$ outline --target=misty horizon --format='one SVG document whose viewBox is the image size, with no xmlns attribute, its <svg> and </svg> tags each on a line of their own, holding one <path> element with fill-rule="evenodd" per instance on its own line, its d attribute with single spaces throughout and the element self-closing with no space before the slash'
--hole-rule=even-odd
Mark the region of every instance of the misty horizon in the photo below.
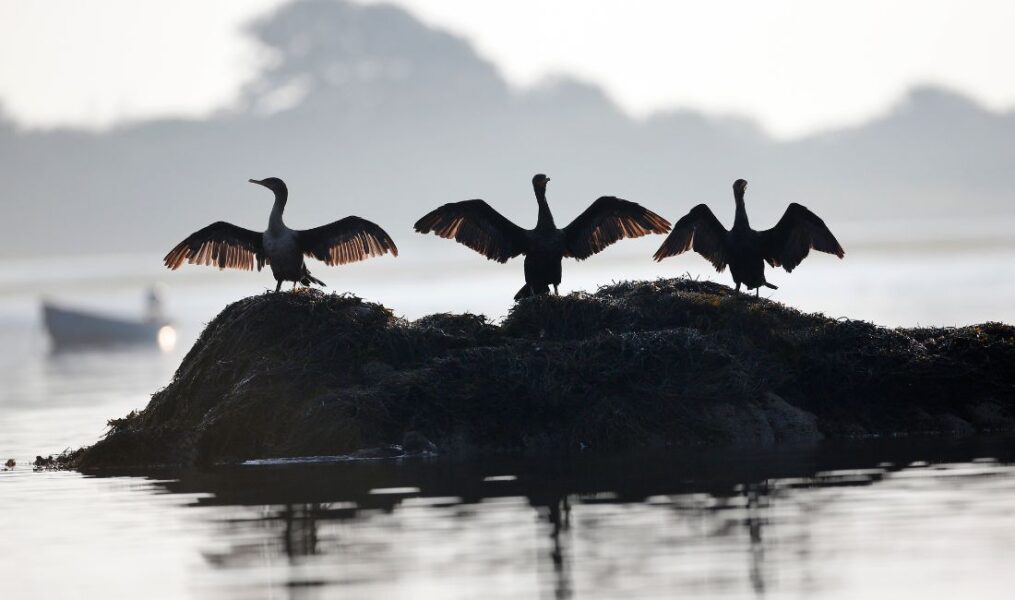
<svg viewBox="0 0 1015 600">
<path fill-rule="evenodd" d="M 375 221 L 393 233 L 399 245 L 429 257 L 458 259 L 462 250 L 411 233 L 410 224 L 437 204 L 482 197 L 511 219 L 526 226 L 535 218 L 529 178 L 544 171 L 553 177 L 548 196 L 558 221 L 566 223 L 597 197 L 610 194 L 637 201 L 673 221 L 697 203 L 706 202 L 726 222 L 732 217 L 731 182 L 742 177 L 752 182 L 748 202 L 757 225 L 773 225 L 788 202 L 801 202 L 834 223 L 872 223 L 860 237 L 937 239 L 955 221 L 1011 219 L 1014 176 L 1006 158 L 1015 150 L 1015 112 L 993 112 L 962 94 L 939 87 L 916 87 L 883 115 L 865 123 L 788 141 L 774 139 L 751 119 L 712 116 L 692 110 L 663 111 L 646 118 L 632 118 L 595 85 L 564 77 L 531 89 L 518 90 L 464 38 L 427 25 L 400 7 L 319 1 L 290 3 L 252 23 L 248 32 L 278 58 L 245 88 L 237 107 L 205 119 L 157 119 L 126 124 L 101 132 L 72 129 L 25 130 L 8 118 L 0 121 L 0 168 L 11 210 L 0 245 L 0 257 L 166 251 L 191 231 L 217 219 L 260 228 L 266 220 L 271 199 L 245 182 L 251 177 L 281 176 L 293 191 L 288 213 L 295 225 L 329 222 L 352 213 Z M 904 232 L 892 232 L 884 223 L 909 222 Z M 47 231 L 46 244 L 37 243 L 39 230 Z"/>
<path fill-rule="evenodd" d="M 462 39 L 493 66 L 515 92 L 531 91 L 560 76 L 586 82 L 603 90 L 607 98 L 629 116 L 644 117 L 676 108 L 755 121 L 765 133 L 784 141 L 864 123 L 884 113 L 915 87 L 930 86 L 954 90 L 999 114 L 1015 107 L 1015 86 L 995 74 L 1004 68 L 1003 57 L 1014 49 L 1004 26 L 1015 14 L 1011 6 L 996 0 L 960 4 L 950 0 L 903 0 L 886 5 L 868 0 L 851 3 L 849 11 L 836 11 L 833 26 L 824 7 L 788 0 L 759 4 L 736 0 L 693 8 L 662 2 L 641 2 L 635 10 L 616 0 L 607 0 L 588 10 L 573 0 L 561 0 L 547 6 L 528 0 L 508 4 L 401 0 L 354 0 L 356 4 L 406 11 L 423 24 Z M 86 6 L 56 0 L 40 5 L 20 3 L 0 7 L 0 52 L 22 60 L 0 64 L 0 96 L 13 119 L 23 126 L 48 128 L 61 124 L 96 129 L 116 123 L 148 121 L 155 117 L 204 117 L 235 106 L 242 93 L 278 56 L 250 33 L 250 25 L 288 9 L 291 0 L 223 1 L 211 6 L 189 0 L 137 4 L 116 0 Z M 175 30 L 187 30 L 189 42 L 183 46 L 164 36 Z M 66 29 L 49 17 L 55 11 L 78 27 Z"/>
</svg>

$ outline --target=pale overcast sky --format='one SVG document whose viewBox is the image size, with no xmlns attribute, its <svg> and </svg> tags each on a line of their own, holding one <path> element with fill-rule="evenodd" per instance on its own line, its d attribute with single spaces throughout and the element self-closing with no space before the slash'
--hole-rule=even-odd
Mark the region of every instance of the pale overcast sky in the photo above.
<svg viewBox="0 0 1015 600">
<path fill-rule="evenodd" d="M 603 86 L 616 102 L 636 116 L 667 107 L 752 116 L 776 136 L 791 137 L 834 126 L 858 122 L 882 112 L 911 85 L 936 82 L 959 90 L 998 110 L 1015 107 L 1015 77 L 1011 77 L 1011 57 L 1015 56 L 1015 2 L 1004 0 L 851 0 L 847 2 L 730 0 L 683 2 L 659 0 L 513 0 L 501 2 L 466 0 L 395 0 L 426 22 L 464 35 L 516 85 L 525 87 L 554 74 L 569 73 Z M 240 25 L 285 0 L 99 0 L 0 0 L 0 102 L 7 113 L 28 125 L 73 124 L 91 126 L 158 115 L 200 115 L 228 105 L 268 58 L 241 34 Z"/>
</svg>

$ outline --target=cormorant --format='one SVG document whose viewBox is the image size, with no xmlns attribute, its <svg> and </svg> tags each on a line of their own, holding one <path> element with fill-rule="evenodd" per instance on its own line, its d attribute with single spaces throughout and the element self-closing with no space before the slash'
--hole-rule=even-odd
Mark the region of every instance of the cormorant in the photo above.
<svg viewBox="0 0 1015 600">
<path fill-rule="evenodd" d="M 652 233 L 665 234 L 671 225 L 668 221 L 636 203 L 610 196 L 600 197 L 572 222 L 561 230 L 556 227 L 546 199 L 546 183 L 551 180 L 544 174 L 536 174 L 532 181 L 538 205 L 538 220 L 534 230 L 526 230 L 514 224 L 481 199 L 475 199 L 445 204 L 415 222 L 415 230 L 420 233 L 433 232 L 444 238 L 453 239 L 493 260 L 503 263 L 521 254 L 525 255 L 524 268 L 525 284 L 516 295 L 515 299 L 538 294 L 548 294 L 551 284 L 556 294 L 561 278 L 561 264 L 563 256 L 583 260 L 621 239 L 635 238 Z"/>
<path fill-rule="evenodd" d="M 718 272 L 722 272 L 728 264 L 738 292 L 742 283 L 757 292 L 761 286 L 778 289 L 775 285 L 767 282 L 764 273 L 764 262 L 773 267 L 783 267 L 788 273 L 799 265 L 812 249 L 836 255 L 841 259 L 845 252 L 822 220 L 801 204 L 791 203 L 775 227 L 764 231 L 751 230 L 745 207 L 744 196 L 748 181 L 739 178 L 733 185 L 736 208 L 733 228 L 728 232 L 705 204 L 699 204 L 678 221 L 654 256 L 655 261 L 680 254 L 692 248 L 712 263 Z"/>
<path fill-rule="evenodd" d="M 171 250 L 164 258 L 165 265 L 172 270 L 179 268 L 184 262 L 248 270 L 269 264 L 277 282 L 276 293 L 280 290 L 283 281 L 293 281 L 294 290 L 297 283 L 326 285 L 309 273 L 303 255 L 315 257 L 330 266 L 355 262 L 387 253 L 397 256 L 398 251 L 390 236 L 376 224 L 355 216 L 350 216 L 326 225 L 306 230 L 292 230 L 284 224 L 282 216 L 288 197 L 288 188 L 280 178 L 271 177 L 266 179 L 248 181 L 270 189 L 275 197 L 267 229 L 263 233 L 249 230 L 226 222 L 219 221 L 193 233 Z"/>
</svg>

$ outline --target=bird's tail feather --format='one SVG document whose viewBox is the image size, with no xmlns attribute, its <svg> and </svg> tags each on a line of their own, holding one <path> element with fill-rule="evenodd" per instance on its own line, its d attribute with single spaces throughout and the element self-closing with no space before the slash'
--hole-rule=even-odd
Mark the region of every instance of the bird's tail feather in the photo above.
<svg viewBox="0 0 1015 600">
<path fill-rule="evenodd" d="M 764 281 L 764 286 L 768 287 L 769 288 L 777 290 L 778 288 L 778 287 L 766 281 L 765 283 Z"/>
<path fill-rule="evenodd" d="M 324 282 L 312 276 L 309 271 L 305 271 L 303 279 L 299 280 L 301 284 L 308 287 L 312 284 L 316 284 L 322 287 L 327 287 Z"/>
<path fill-rule="evenodd" d="M 549 285 L 534 285 L 526 283 L 514 296 L 514 300 L 519 300 L 523 298 L 543 294 L 549 294 Z"/>
</svg>

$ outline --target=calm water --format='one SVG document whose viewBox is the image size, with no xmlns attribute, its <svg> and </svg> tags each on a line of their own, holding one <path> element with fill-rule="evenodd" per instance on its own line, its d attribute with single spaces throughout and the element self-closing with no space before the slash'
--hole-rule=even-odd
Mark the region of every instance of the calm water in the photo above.
<svg viewBox="0 0 1015 600">
<path fill-rule="evenodd" d="M 914 440 L 770 452 L 690 453 L 472 462 L 439 459 L 276 467 L 255 467 L 101 478 L 69 473 L 2 473 L 3 497 L 0 580 L 3 597 L 216 597 L 261 598 L 375 597 L 379 598 L 668 597 L 701 594 L 706 597 L 1008 598 L 1015 579 L 1015 473 L 1013 440 L 942 441 Z"/>
<path fill-rule="evenodd" d="M 113 276 L 89 261 L 0 261 L 0 461 L 15 457 L 19 466 L 0 474 L 0 598 L 150 597 L 323 598 L 454 598 L 583 597 L 1008 598 L 1015 576 L 1015 439 L 904 439 L 764 450 L 689 451 L 652 454 L 495 459 L 478 462 L 444 458 L 123 474 L 33 473 L 27 463 L 35 456 L 89 443 L 104 433 L 105 420 L 144 406 L 150 393 L 165 385 L 200 329 L 227 301 L 264 290 L 268 283 L 255 275 L 188 271 L 165 276 L 145 258 L 109 258 Z M 1010 249 L 928 259 L 916 253 L 895 253 L 890 262 L 874 253 L 854 252 L 842 263 L 820 257 L 775 282 L 785 287 L 771 296 L 809 310 L 867 318 L 886 325 L 961 324 L 991 319 L 1015 322 L 1015 252 Z M 471 310 L 501 317 L 519 284 L 520 264 L 501 268 L 482 261 L 463 263 L 439 282 L 424 283 L 412 263 L 327 271 L 324 279 L 340 290 L 349 287 L 410 317 L 440 310 Z M 141 288 L 156 278 L 169 281 L 168 308 L 179 324 L 176 348 L 53 353 L 38 325 L 38 299 L 43 296 L 114 312 L 140 314 Z M 565 291 L 619 278 L 704 273 L 693 259 L 646 266 L 611 254 L 595 265 L 570 265 Z"/>
</svg>

